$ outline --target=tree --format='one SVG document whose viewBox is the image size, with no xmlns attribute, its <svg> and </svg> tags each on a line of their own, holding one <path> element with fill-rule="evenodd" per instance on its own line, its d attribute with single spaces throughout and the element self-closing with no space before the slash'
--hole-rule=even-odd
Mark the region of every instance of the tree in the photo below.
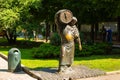
<svg viewBox="0 0 120 80">
<path fill-rule="evenodd" d="M 118 26 L 117 24 L 118 28 L 118 41 L 120 41 L 120 1 L 118 0 L 117 2 L 116 0 L 117 6 L 115 14 L 116 18 L 117 16 L 117 20 Z"/>
<path fill-rule="evenodd" d="M 42 4 L 40 10 L 41 12 L 40 13 L 41 17 L 40 18 L 44 20 L 46 25 L 46 41 L 48 40 L 47 37 L 51 36 L 50 35 L 50 26 L 54 26 L 55 22 L 54 24 L 54 16 L 56 12 L 60 9 L 62 9 L 62 4 L 63 6 L 62 0 L 55 0 L 57 1 L 51 0 L 42 0 L 41 3 Z"/>
<path fill-rule="evenodd" d="M 6 35 L 8 42 L 12 43 L 14 41 L 15 43 L 16 39 L 16 26 L 20 18 L 19 9 L 19 8 L 15 6 L 18 4 L 18 1 L 10 0 L 5 0 L 7 1 L 1 0 L 0 3 L 1 6 L 0 11 L 0 20 L 1 28 L 2 26 L 5 30 L 6 28 Z M 8 31 L 8 35 L 7 33 Z"/>
<path fill-rule="evenodd" d="M 1 0 L 0 3 L 1 6 L 0 11 L 0 27 L 1 27 L 5 28 L 7 33 L 8 33 L 10 34 L 6 34 L 6 36 L 8 40 L 9 43 L 15 43 L 17 35 L 16 33 L 16 29 L 19 25 L 20 26 L 24 28 L 31 29 L 25 26 L 28 26 L 30 27 L 33 28 L 37 25 L 35 24 L 39 25 L 39 21 L 38 20 L 37 22 L 38 18 L 37 19 L 35 14 L 34 16 L 31 11 L 30 13 L 31 6 L 37 7 L 36 6 L 36 4 L 38 4 L 37 2 L 41 0 Z M 34 27 L 29 25 L 35 25 Z"/>
<path fill-rule="evenodd" d="M 99 22 L 107 21 L 111 21 L 115 19 L 114 18 L 118 17 L 118 21 L 119 20 L 120 6 L 119 7 L 120 1 L 118 0 L 119 1 L 109 0 L 79 0 L 81 1 L 75 0 L 71 0 L 67 1 L 63 0 L 0 0 L 0 6 L 1 4 L 0 13 L 0 27 L 8 28 L 11 30 L 12 34 L 12 36 L 14 32 L 12 32 L 17 30 L 15 29 L 19 26 L 26 29 L 32 29 L 30 30 L 40 27 L 40 22 L 44 21 L 46 24 L 46 35 L 47 37 L 50 33 L 50 28 L 49 28 L 51 25 L 54 26 L 54 16 L 57 11 L 61 9 L 68 9 L 72 11 L 74 16 L 76 16 L 78 20 L 78 24 L 79 26 L 82 24 L 91 24 L 91 31 L 92 35 L 91 36 L 92 40 L 94 40 L 94 35 L 97 34 L 98 26 L 97 26 Z M 119 36 L 120 34 L 120 29 L 118 26 Z M 94 34 L 94 30 L 96 30 L 95 32 Z M 7 39 L 10 40 L 10 38 Z M 12 38 L 11 38 L 12 40 L 14 39 Z M 15 39 L 15 36 L 14 37 Z"/>
</svg>

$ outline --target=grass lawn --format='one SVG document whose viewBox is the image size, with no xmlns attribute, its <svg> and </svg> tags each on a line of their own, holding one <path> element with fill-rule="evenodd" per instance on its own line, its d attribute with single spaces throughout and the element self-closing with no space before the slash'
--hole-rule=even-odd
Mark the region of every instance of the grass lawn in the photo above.
<svg viewBox="0 0 120 80">
<path fill-rule="evenodd" d="M 111 71 L 120 70 L 120 55 L 92 55 L 94 56 L 84 57 L 75 57 L 74 63 L 73 66 L 84 65 L 91 68 L 95 68 L 100 69 L 106 71 Z M 34 69 L 43 68 L 47 67 L 45 68 L 52 67 L 58 67 L 59 62 L 58 59 L 36 59 L 32 58 L 32 52 L 31 54 L 32 49 L 20 49 L 22 56 L 21 54 L 22 60 L 23 61 L 21 61 L 23 65 L 27 66 L 29 68 Z M 2 52 L 7 55 L 8 54 L 8 50 L 11 48 L 0 48 L 0 52 Z"/>
<path fill-rule="evenodd" d="M 119 65 L 120 61 L 120 55 L 105 55 L 107 56 L 103 55 L 92 55 L 94 56 L 86 57 L 75 58 L 75 60 L 74 64 L 76 65 L 80 64 L 81 65 L 85 65 L 91 68 L 95 68 L 100 69 L 106 71 L 111 71 L 120 70 L 120 63 Z"/>
</svg>

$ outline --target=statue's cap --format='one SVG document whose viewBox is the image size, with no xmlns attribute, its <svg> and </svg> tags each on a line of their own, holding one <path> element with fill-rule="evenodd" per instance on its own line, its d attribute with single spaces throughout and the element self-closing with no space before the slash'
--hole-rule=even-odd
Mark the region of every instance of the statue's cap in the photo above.
<svg viewBox="0 0 120 80">
<path fill-rule="evenodd" d="M 73 17 L 73 21 L 74 19 L 77 23 L 77 18 L 75 17 Z"/>
</svg>

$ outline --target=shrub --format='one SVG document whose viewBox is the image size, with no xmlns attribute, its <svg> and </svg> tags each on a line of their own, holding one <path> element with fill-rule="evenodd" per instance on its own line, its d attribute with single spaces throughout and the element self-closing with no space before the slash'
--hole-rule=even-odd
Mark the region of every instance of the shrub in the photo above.
<svg viewBox="0 0 120 80">
<path fill-rule="evenodd" d="M 33 53 L 33 57 L 36 58 L 54 58 L 59 57 L 60 51 L 60 46 L 54 46 L 48 43 L 43 43 L 45 44 L 41 44 L 41 46 L 37 48 L 34 49 Z"/>
<path fill-rule="evenodd" d="M 87 48 L 90 46 L 86 45 L 82 45 L 82 51 L 79 50 L 79 48 L 78 44 L 76 44 L 75 49 L 75 56 L 88 56 L 92 54 L 92 51 L 91 53 L 90 48 Z"/>
<path fill-rule="evenodd" d="M 15 48 L 17 45 L 17 47 L 22 48 L 28 48 L 39 47 L 42 43 L 43 45 L 43 42 L 39 42 L 27 41 L 17 41 L 15 45 L 14 44 Z M 18 45 L 19 45 L 20 46 L 18 46 Z"/>
<path fill-rule="evenodd" d="M 75 57 L 83 56 L 98 55 L 103 55 L 107 53 L 107 54 L 111 54 L 106 52 L 107 51 L 111 51 L 109 49 L 112 49 L 110 48 L 111 46 L 111 45 L 104 43 L 96 43 L 98 44 L 88 45 L 82 45 L 83 50 L 81 51 L 80 51 L 77 43 L 75 46 Z M 45 44 L 41 44 L 40 47 L 34 49 L 33 54 L 34 52 L 33 57 L 38 58 L 58 58 L 60 54 L 60 46 L 55 46 L 48 43 L 43 43 Z"/>
<path fill-rule="evenodd" d="M 57 34 L 59 33 L 53 33 L 53 34 L 50 38 L 50 42 L 52 45 L 59 46 L 61 44 L 61 40 L 59 35 Z"/>
<path fill-rule="evenodd" d="M 78 45 L 76 45 L 75 56 L 84 56 L 97 55 L 102 55 L 107 53 L 108 54 L 109 53 L 110 55 L 110 51 L 113 49 L 111 49 L 111 45 L 110 45 L 106 43 L 95 43 L 97 44 L 88 45 L 84 44 L 86 45 L 82 45 L 83 50 L 81 51 L 79 51 L 79 49 Z"/>
<path fill-rule="evenodd" d="M 112 54 L 120 54 L 120 49 L 112 49 Z"/>
</svg>

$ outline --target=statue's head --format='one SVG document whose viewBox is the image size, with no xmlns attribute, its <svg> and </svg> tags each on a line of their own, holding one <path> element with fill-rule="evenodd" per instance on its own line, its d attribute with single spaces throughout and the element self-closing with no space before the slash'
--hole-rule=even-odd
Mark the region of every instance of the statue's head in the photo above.
<svg viewBox="0 0 120 80">
<path fill-rule="evenodd" d="M 68 24 L 72 26 L 76 24 L 77 22 L 77 18 L 75 17 L 73 17 L 71 22 Z"/>
</svg>

